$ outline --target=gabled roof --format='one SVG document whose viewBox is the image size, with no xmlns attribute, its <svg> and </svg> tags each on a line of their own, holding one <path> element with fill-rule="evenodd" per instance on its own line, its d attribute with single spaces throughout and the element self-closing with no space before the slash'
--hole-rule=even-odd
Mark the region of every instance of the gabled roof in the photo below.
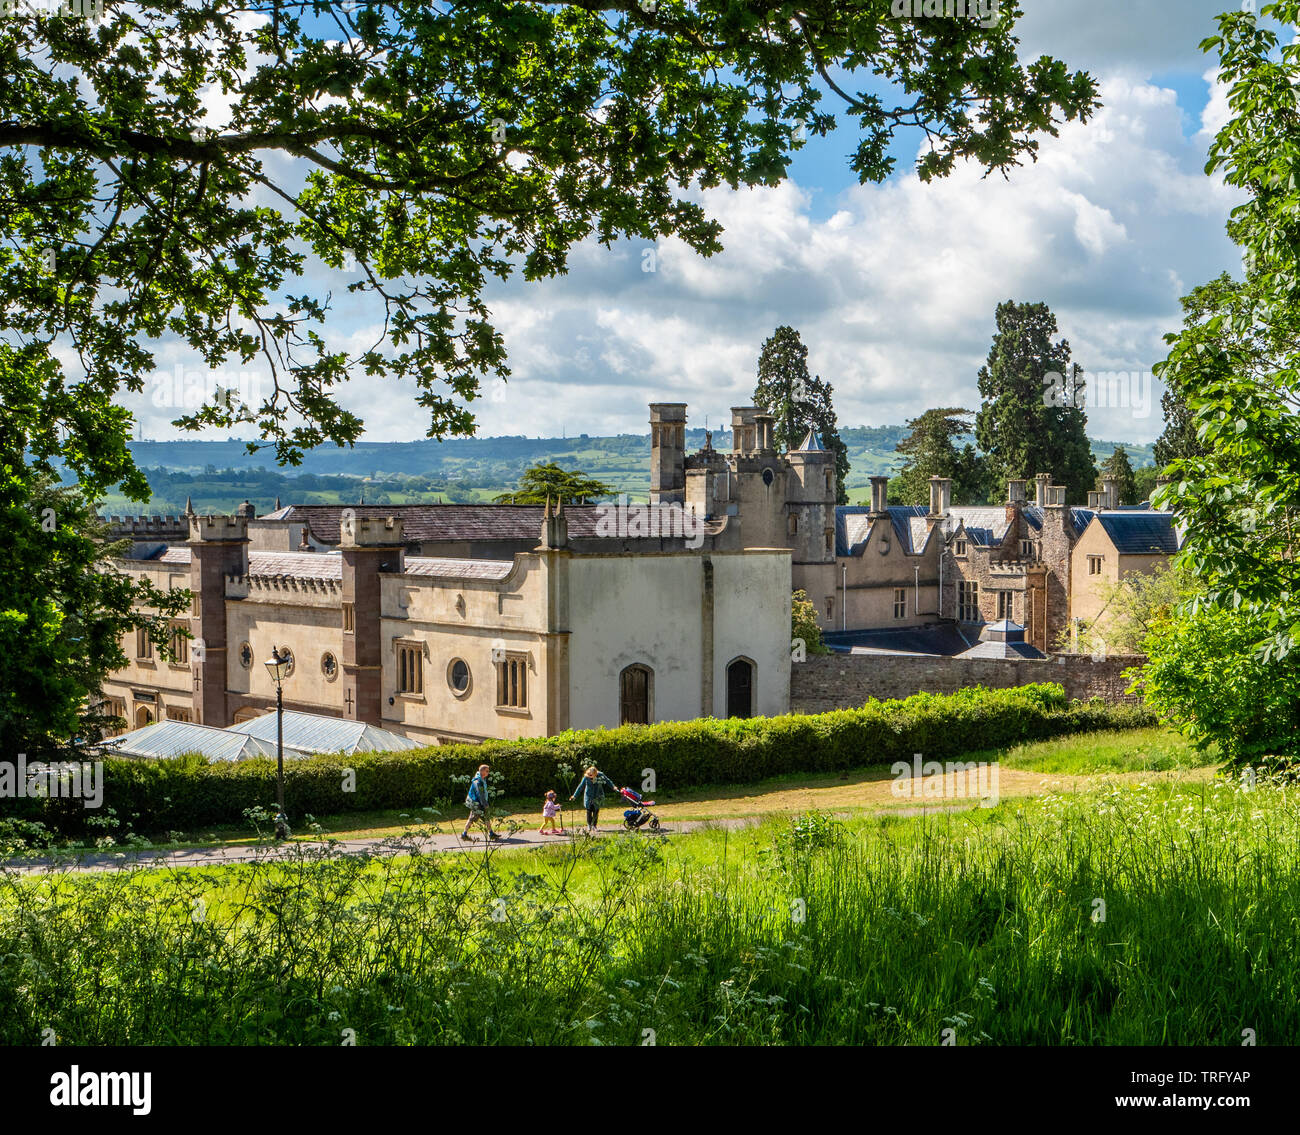
<svg viewBox="0 0 1300 1135">
<path fill-rule="evenodd" d="M 1116 511 L 1098 513 L 1096 518 L 1120 555 L 1174 554 L 1179 550 L 1180 539 L 1174 525 L 1172 513 L 1153 511 Z"/>
<path fill-rule="evenodd" d="M 1083 507 L 1069 506 L 1069 519 L 1076 540 L 1081 535 L 1097 512 Z M 1023 515 L 1029 527 L 1041 532 L 1044 516 L 1043 508 L 1035 504 L 1027 504 L 1023 510 Z"/>
<path fill-rule="evenodd" d="M 835 516 L 837 556 L 860 556 L 879 517 L 873 517 L 869 506 L 836 506 Z M 906 554 L 920 554 L 924 549 L 929 530 L 927 521 L 928 509 L 924 506 L 888 506 L 886 510 L 894 537 Z"/>
<path fill-rule="evenodd" d="M 420 748 L 419 744 L 413 740 L 364 722 L 287 710 L 283 715 L 284 745 L 304 753 L 346 753 L 406 750 Z M 232 725 L 226 732 L 243 735 L 267 743 L 274 754 L 277 725 L 275 712 Z"/>
</svg>

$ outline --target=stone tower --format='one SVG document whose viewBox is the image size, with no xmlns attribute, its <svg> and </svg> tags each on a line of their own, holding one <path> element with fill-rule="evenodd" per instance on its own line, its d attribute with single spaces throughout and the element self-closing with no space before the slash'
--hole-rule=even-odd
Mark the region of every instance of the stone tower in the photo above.
<svg viewBox="0 0 1300 1135">
<path fill-rule="evenodd" d="M 650 405 L 651 465 L 650 504 L 684 504 L 686 495 L 685 450 L 686 403 L 655 403 Z"/>
<path fill-rule="evenodd" d="M 381 723 L 383 700 L 383 644 L 381 632 L 381 572 L 400 573 L 404 565 L 403 521 L 399 518 L 359 518 L 346 509 L 339 526 L 342 566 L 343 637 L 342 678 L 345 718 L 377 725 Z"/>
<path fill-rule="evenodd" d="M 217 727 L 230 725 L 227 693 L 229 648 L 226 613 L 226 582 L 228 578 L 242 579 L 248 573 L 248 517 L 243 513 L 233 516 L 189 516 L 190 586 L 193 596 L 191 668 L 194 680 L 193 704 L 196 722 Z"/>
</svg>

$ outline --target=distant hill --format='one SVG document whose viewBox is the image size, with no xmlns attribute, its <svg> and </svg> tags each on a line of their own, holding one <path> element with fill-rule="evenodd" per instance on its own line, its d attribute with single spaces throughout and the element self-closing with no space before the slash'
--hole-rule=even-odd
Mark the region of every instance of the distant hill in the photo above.
<svg viewBox="0 0 1300 1135">
<path fill-rule="evenodd" d="M 277 497 L 284 503 L 392 503 L 485 501 L 514 487 L 523 471 L 539 462 L 553 461 L 609 483 L 618 491 L 641 497 L 649 491 L 649 434 L 562 438 L 494 437 L 404 442 L 360 442 L 348 449 L 323 447 L 305 454 L 301 467 L 278 469 L 269 453 L 247 454 L 244 441 L 140 441 L 129 443 L 138 466 L 145 471 L 155 496 L 146 507 L 109 494 L 101 511 L 114 514 L 177 514 L 189 497 L 198 511 L 226 511 L 248 498 L 261 511 L 269 510 Z M 904 426 L 846 428 L 841 431 L 852 464 L 847 486 L 852 501 L 866 493 L 870 475 L 895 473 L 903 461 L 894 449 L 908 432 Z M 1135 467 L 1154 464 L 1151 445 L 1092 440 L 1092 452 L 1099 463 L 1123 443 Z M 690 429 L 686 436 L 688 451 L 704 444 L 704 429 Z M 731 434 L 713 430 L 714 448 L 730 449 Z"/>
</svg>

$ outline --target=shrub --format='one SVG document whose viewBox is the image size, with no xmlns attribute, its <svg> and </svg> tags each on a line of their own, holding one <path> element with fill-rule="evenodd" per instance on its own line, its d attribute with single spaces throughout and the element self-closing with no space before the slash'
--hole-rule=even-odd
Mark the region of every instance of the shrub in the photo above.
<svg viewBox="0 0 1300 1135">
<path fill-rule="evenodd" d="M 997 690 L 969 688 L 952 695 L 919 694 L 900 701 L 869 701 L 863 708 L 819 714 L 743 719 L 709 719 L 568 732 L 549 738 L 438 746 L 399 752 L 311 757 L 285 762 L 286 806 L 293 815 L 415 808 L 461 797 L 463 779 L 483 761 L 491 763 L 510 795 L 539 796 L 547 789 L 576 781 L 560 772 L 595 764 L 620 784 L 640 786 L 647 771 L 653 769 L 657 785 L 676 788 L 755 781 L 785 773 L 817 773 L 888 764 L 919 752 L 933 760 L 1076 732 L 1150 725 L 1153 717 L 1141 707 L 1067 701 L 1060 685 L 1042 684 Z M 213 763 L 191 756 L 164 760 L 109 758 L 104 760 L 104 806 L 114 808 L 125 831 L 192 831 L 207 826 L 239 823 L 246 809 L 268 805 L 275 797 L 275 761 L 265 758 Z M 65 834 L 84 834 L 96 814 L 76 800 L 5 801 L 23 805 L 22 818 L 37 819 Z"/>
</svg>

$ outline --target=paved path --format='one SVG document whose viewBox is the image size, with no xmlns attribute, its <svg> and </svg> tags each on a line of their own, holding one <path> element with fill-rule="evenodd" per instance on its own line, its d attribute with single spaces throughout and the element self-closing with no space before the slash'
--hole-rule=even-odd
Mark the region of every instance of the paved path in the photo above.
<svg viewBox="0 0 1300 1135">
<path fill-rule="evenodd" d="M 138 866 L 160 868 L 188 868 L 290 859 L 300 854 L 327 850 L 331 845 L 325 840 L 275 844 L 131 850 L 0 860 L 0 867 L 31 873 L 109 870 Z M 472 842 L 462 840 L 458 831 L 425 836 L 369 837 L 333 841 L 334 854 L 365 855 L 390 855 L 418 853 L 484 851 L 489 843 L 480 832 Z M 568 829 L 563 836 L 540 835 L 536 828 L 527 828 L 490 844 L 495 849 L 535 848 L 543 846 L 566 845 L 586 836 L 585 829 Z M 763 817 L 681 822 L 661 827 L 662 834 L 674 834 L 706 828 L 737 829 L 758 824 Z M 622 834 L 622 828 L 604 828 L 597 833 L 602 837 Z"/>
<path fill-rule="evenodd" d="M 61 855 L 0 860 L 0 868 L 26 873 L 88 872 L 140 867 L 167 869 L 196 868 L 241 863 L 285 860 L 315 851 L 324 853 L 331 845 L 325 840 L 275 844 L 135 850 Z M 391 855 L 417 853 L 484 851 L 489 845 L 481 834 L 472 842 L 462 841 L 458 831 L 425 836 L 397 837 L 370 837 L 332 841 L 333 853 L 353 855 Z M 540 835 L 532 826 L 490 844 L 497 849 L 533 848 L 568 844 L 585 837 L 584 829 L 568 829 L 563 836 Z M 679 822 L 662 826 L 661 833 L 670 835 L 705 829 L 736 830 L 760 824 L 766 815 Z M 888 810 L 881 815 L 906 816 L 963 809 L 971 805 L 931 807 Z M 600 838 L 622 834 L 623 828 L 606 827 L 597 832 Z"/>
</svg>

